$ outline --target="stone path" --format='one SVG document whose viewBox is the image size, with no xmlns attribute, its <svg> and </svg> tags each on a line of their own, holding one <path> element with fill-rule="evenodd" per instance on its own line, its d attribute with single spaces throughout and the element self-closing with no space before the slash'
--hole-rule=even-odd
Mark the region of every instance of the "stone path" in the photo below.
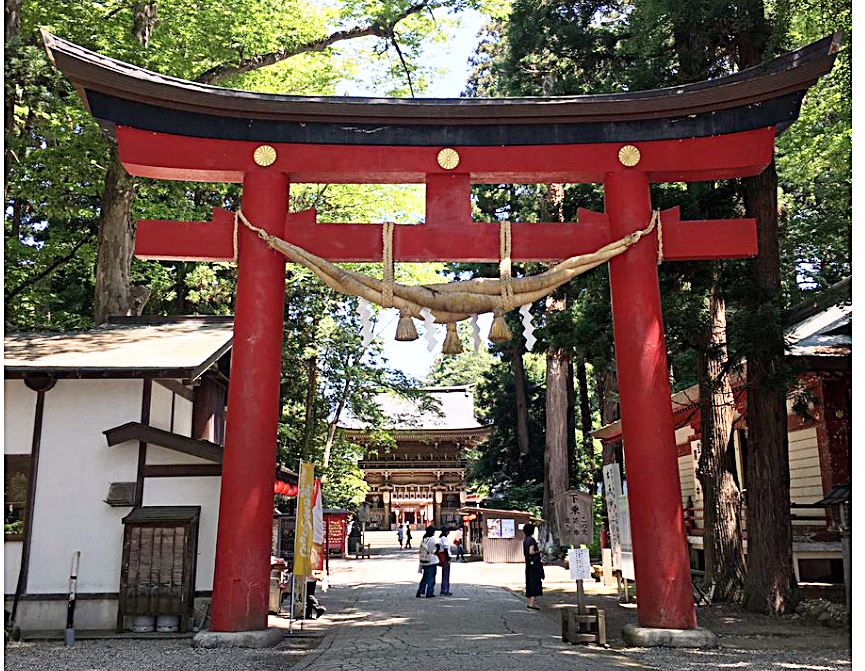
<svg viewBox="0 0 865 671">
<path fill-rule="evenodd" d="M 497 583 L 497 576 L 486 571 L 482 563 L 453 563 L 451 597 L 437 596 L 433 599 L 414 598 L 418 581 L 416 551 L 393 548 L 368 560 L 334 561 L 331 567 L 332 587 L 321 599 L 331 612 L 322 622 L 308 625 L 313 631 L 327 625 L 325 637 L 318 649 L 310 653 L 294 668 L 321 671 L 353 671 L 457 669 L 461 671 L 498 671 L 519 665 L 519 669 L 553 671 L 557 669 L 601 671 L 626 668 L 650 668 L 609 650 L 562 644 L 558 622 L 548 615 L 526 609 L 526 602 Z M 519 573 L 523 567 L 515 565 L 508 568 Z"/>
</svg>

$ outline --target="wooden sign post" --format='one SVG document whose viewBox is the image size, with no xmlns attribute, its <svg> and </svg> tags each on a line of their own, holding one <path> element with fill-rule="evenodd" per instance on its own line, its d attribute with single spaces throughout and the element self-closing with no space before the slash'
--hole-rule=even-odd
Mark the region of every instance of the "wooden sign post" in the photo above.
<svg viewBox="0 0 865 671">
<path fill-rule="evenodd" d="M 586 604 L 583 580 L 591 579 L 592 571 L 588 549 L 584 546 L 580 548 L 572 548 L 568 550 L 568 559 L 571 578 L 576 581 L 577 595 L 577 605 L 576 610 L 572 607 L 565 607 L 562 611 L 562 640 L 571 643 L 597 643 L 605 646 L 605 612 Z"/>
</svg>

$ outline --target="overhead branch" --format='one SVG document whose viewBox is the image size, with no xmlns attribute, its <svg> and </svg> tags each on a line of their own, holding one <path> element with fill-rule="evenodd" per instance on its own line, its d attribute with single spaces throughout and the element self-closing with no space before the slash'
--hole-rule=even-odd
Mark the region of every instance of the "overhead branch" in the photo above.
<svg viewBox="0 0 865 671">
<path fill-rule="evenodd" d="M 234 63 L 224 63 L 213 67 L 196 77 L 194 81 L 206 84 L 216 84 L 232 77 L 248 73 L 283 61 L 301 54 L 320 52 L 338 43 L 369 36 L 392 39 L 396 25 L 407 18 L 424 10 L 428 5 L 430 0 L 422 0 L 421 2 L 411 5 L 402 12 L 386 23 L 374 22 L 367 26 L 358 26 L 348 29 L 336 31 L 327 36 L 294 46 L 243 58 Z"/>
<path fill-rule="evenodd" d="M 395 32 L 391 35 L 391 41 L 396 51 L 406 76 L 407 82 L 412 99 L 415 95 L 412 82 L 411 74 L 399 44 Z"/>
<path fill-rule="evenodd" d="M 71 251 L 67 254 L 55 260 L 39 273 L 23 282 L 6 294 L 6 301 L 9 301 L 26 289 L 34 285 L 47 277 L 57 269 L 74 258 L 78 252 L 86 243 L 91 242 L 90 238 L 84 238 L 75 244 Z"/>
</svg>

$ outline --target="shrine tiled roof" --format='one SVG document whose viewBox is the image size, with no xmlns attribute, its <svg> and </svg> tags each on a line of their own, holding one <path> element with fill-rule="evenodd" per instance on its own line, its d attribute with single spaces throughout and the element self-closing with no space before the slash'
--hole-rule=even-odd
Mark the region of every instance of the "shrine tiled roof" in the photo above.
<svg viewBox="0 0 865 671">
<path fill-rule="evenodd" d="M 432 400 L 434 408 L 430 409 L 421 408 L 416 402 L 391 394 L 381 393 L 375 397 L 375 401 L 387 419 L 385 428 L 396 431 L 416 432 L 461 431 L 481 430 L 485 428 L 475 417 L 473 394 L 470 386 L 431 387 L 424 390 Z M 340 422 L 340 428 L 351 431 L 362 431 L 368 428 L 367 424 L 349 413 Z"/>
</svg>

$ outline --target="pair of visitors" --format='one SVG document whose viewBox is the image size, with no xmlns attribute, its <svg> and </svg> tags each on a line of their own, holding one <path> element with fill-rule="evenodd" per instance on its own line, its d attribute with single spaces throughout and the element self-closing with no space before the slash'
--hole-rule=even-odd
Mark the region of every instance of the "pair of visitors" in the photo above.
<svg viewBox="0 0 865 671">
<path fill-rule="evenodd" d="M 424 596 L 429 599 L 434 597 L 436 573 L 439 560 L 438 555 L 440 548 L 440 544 L 436 541 L 435 534 L 436 529 L 432 526 L 428 526 L 422 539 L 419 546 L 419 571 L 422 575 L 416 595 L 417 598 Z"/>
<path fill-rule="evenodd" d="M 399 546 L 402 550 L 403 547 L 404 537 L 404 529 L 402 525 L 400 524 L 397 529 L 397 537 L 399 545 Z"/>
<path fill-rule="evenodd" d="M 525 560 L 526 594 L 528 601 L 527 608 L 534 610 L 542 610 L 535 603 L 535 598 L 542 595 L 542 581 L 545 577 L 544 569 L 541 560 L 541 556 L 536 539 L 534 538 L 535 526 L 530 523 L 526 523 L 523 528 L 524 537 L 523 547 Z"/>
<path fill-rule="evenodd" d="M 439 538 L 439 550 L 437 556 L 442 570 L 441 585 L 440 595 L 444 596 L 451 596 L 450 587 L 451 554 L 450 545 L 448 539 L 449 529 L 446 527 L 442 527 Z"/>
</svg>

